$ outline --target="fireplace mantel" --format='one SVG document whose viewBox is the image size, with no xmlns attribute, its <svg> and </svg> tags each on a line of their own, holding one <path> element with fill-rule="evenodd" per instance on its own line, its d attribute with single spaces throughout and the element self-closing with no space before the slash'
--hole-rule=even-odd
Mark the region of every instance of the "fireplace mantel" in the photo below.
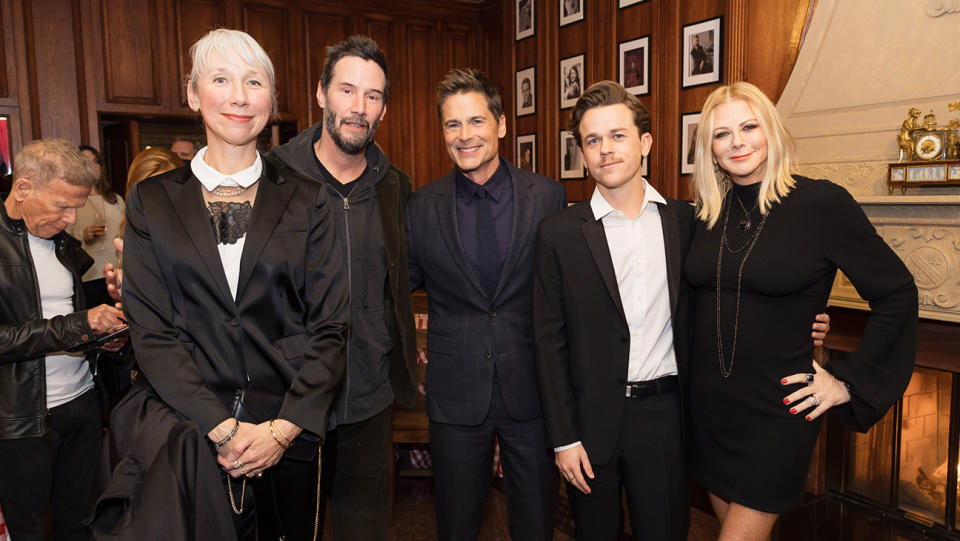
<svg viewBox="0 0 960 541">
<path fill-rule="evenodd" d="M 901 258 L 915 277 L 919 293 L 920 317 L 934 320 L 960 322 L 960 195 L 894 195 L 890 196 L 857 196 L 858 202 L 881 236 Z M 839 273 L 830 298 L 830 305 L 865 310 L 868 306 L 857 294 L 853 286 L 845 276 Z"/>
</svg>

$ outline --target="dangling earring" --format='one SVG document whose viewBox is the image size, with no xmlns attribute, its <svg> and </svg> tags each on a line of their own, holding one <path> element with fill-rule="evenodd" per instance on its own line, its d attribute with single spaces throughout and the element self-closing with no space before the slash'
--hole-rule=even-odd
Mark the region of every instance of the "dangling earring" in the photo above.
<svg viewBox="0 0 960 541">
<path fill-rule="evenodd" d="M 719 164 L 714 158 L 713 162 L 714 170 L 716 176 L 719 177 L 719 183 L 728 182 L 732 182 L 728 172 L 719 166 Z"/>
</svg>

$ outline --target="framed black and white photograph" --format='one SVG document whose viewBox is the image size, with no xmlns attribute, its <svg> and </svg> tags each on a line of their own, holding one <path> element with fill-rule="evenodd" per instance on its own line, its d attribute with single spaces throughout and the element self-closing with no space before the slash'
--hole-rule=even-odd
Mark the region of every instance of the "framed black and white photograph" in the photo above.
<svg viewBox="0 0 960 541">
<path fill-rule="evenodd" d="M 584 19 L 584 0 L 560 0 L 559 6 L 560 8 L 560 13 L 559 24 L 561 27 Z"/>
<path fill-rule="evenodd" d="M 682 33 L 681 49 L 682 63 L 682 87 L 686 88 L 719 82 L 721 78 L 722 39 L 721 32 L 722 16 L 683 26 Z"/>
<path fill-rule="evenodd" d="M 622 9 L 623 8 L 638 4 L 644 3 L 650 0 L 618 0 L 618 7 Z"/>
<path fill-rule="evenodd" d="M 694 170 L 697 129 L 702 114 L 698 112 L 696 113 L 681 114 L 681 150 L 680 157 L 681 165 L 680 170 L 681 174 L 692 174 Z"/>
<path fill-rule="evenodd" d="M 536 83 L 535 72 L 535 67 L 530 67 L 516 72 L 516 91 L 517 117 L 536 113 L 535 85 Z"/>
<path fill-rule="evenodd" d="M 535 19 L 534 14 L 535 4 L 535 0 L 515 0 L 516 39 L 517 41 L 534 35 L 534 23 Z"/>
<path fill-rule="evenodd" d="M 581 179 L 585 177 L 585 172 L 581 157 L 573 133 L 567 129 L 560 132 L 560 179 Z"/>
<path fill-rule="evenodd" d="M 536 172 L 536 134 L 527 134 L 523 135 L 518 135 L 517 139 L 516 160 L 516 165 L 521 169 L 527 170 L 532 172 Z"/>
<path fill-rule="evenodd" d="M 635 95 L 645 95 L 650 93 L 649 78 L 649 36 L 645 36 L 625 42 L 619 43 L 619 82 L 629 92 Z"/>
<path fill-rule="evenodd" d="M 560 103 L 561 109 L 573 107 L 583 91 L 585 83 L 585 55 L 582 54 L 571 57 L 561 59 L 559 72 L 560 78 Z"/>
</svg>

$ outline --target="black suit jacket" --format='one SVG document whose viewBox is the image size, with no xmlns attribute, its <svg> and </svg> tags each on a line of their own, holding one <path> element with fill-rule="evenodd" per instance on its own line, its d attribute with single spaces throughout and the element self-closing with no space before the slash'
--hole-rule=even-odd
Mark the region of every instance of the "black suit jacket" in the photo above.
<svg viewBox="0 0 960 541">
<path fill-rule="evenodd" d="M 589 201 L 581 202 L 542 222 L 538 234 L 536 270 L 534 278 L 534 313 L 538 377 L 548 435 L 554 448 L 581 440 L 592 463 L 603 464 L 610 459 L 620 433 L 625 398 L 625 385 L 628 367 L 630 338 L 613 265 L 602 222 L 595 219 Z M 692 233 L 693 209 L 688 203 L 667 198 L 667 204 L 658 206 L 663 229 L 670 303 L 678 370 L 682 381 L 686 368 L 689 337 L 688 288 L 682 278 L 683 263 Z"/>
<path fill-rule="evenodd" d="M 236 300 L 231 295 L 199 183 L 188 168 L 180 168 L 135 185 L 128 204 L 125 243 L 123 300 L 140 369 L 164 401 L 187 418 L 197 422 L 202 435 L 231 416 L 230 407 L 239 388 L 257 392 L 262 417 L 286 419 L 321 437 L 325 434 L 328 412 L 345 368 L 345 335 L 349 319 L 349 294 L 344 255 L 335 243 L 335 230 L 325 189 L 319 184 L 289 172 L 281 174 L 265 159 L 242 256 Z"/>
<path fill-rule="evenodd" d="M 455 170 L 412 193 L 407 210 L 411 289 L 426 289 L 429 301 L 427 393 L 427 413 L 432 421 L 462 425 L 479 425 L 489 410 L 495 369 L 510 417 L 521 422 L 541 415 L 533 358 L 531 278 L 533 273 L 535 231 L 541 219 L 560 210 L 565 204 L 565 193 L 560 183 L 524 170 L 506 162 L 514 191 L 514 220 L 510 244 L 498 286 L 492 298 L 485 292 L 478 275 L 463 249 L 456 215 Z"/>
</svg>

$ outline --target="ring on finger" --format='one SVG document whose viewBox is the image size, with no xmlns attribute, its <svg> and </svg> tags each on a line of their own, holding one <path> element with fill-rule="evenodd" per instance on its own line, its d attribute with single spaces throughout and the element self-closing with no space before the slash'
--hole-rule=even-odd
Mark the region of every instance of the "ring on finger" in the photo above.
<svg viewBox="0 0 960 541">
<path fill-rule="evenodd" d="M 819 406 L 821 402 L 821 400 L 815 395 L 810 395 L 810 399 L 813 405 L 815 406 Z"/>
<path fill-rule="evenodd" d="M 245 467 L 243 466 L 242 465 L 239 469 L 241 475 L 246 475 Z"/>
<path fill-rule="evenodd" d="M 241 461 L 237 460 L 236 460 L 232 463 L 233 469 L 239 469 L 243 467 L 244 465 Z"/>
<path fill-rule="evenodd" d="M 815 379 L 815 375 L 813 374 L 805 374 L 804 380 L 808 385 L 813 383 Z"/>
</svg>

